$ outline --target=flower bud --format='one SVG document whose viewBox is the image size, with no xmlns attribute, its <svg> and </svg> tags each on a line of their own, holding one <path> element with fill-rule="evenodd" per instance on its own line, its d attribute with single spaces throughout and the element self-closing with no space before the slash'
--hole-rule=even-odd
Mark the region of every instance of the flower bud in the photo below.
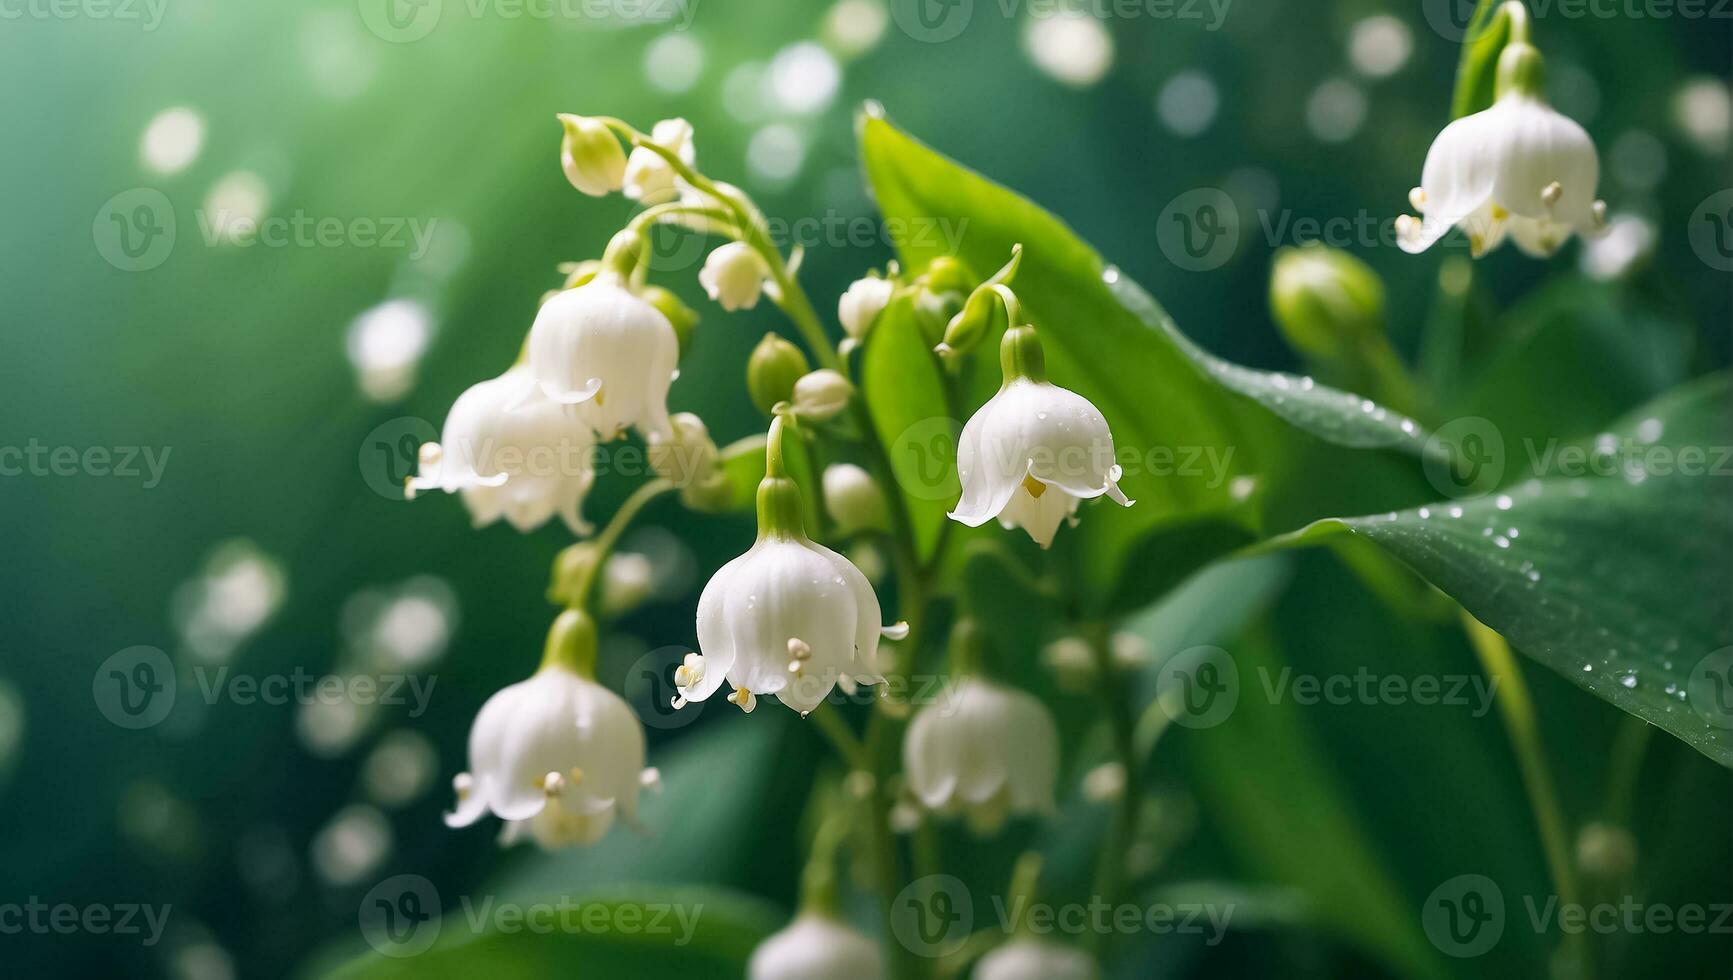
<svg viewBox="0 0 1733 980">
<path fill-rule="evenodd" d="M 758 301 L 769 271 L 762 257 L 749 246 L 741 242 L 729 242 L 711 252 L 699 273 L 699 281 L 711 299 L 730 312 L 754 307 Z"/>
<path fill-rule="evenodd" d="M 654 307 L 666 317 L 674 328 L 680 352 L 683 357 L 689 348 L 692 335 L 700 319 L 698 312 L 684 304 L 674 293 L 660 286 L 646 285 L 638 290 L 638 296 Z"/>
<path fill-rule="evenodd" d="M 948 357 L 969 353 L 988 335 L 1000 313 L 1001 306 L 989 291 L 977 290 L 969 295 L 961 310 L 952 317 L 945 328 L 942 341 L 935 350 L 943 356 Z"/>
<path fill-rule="evenodd" d="M 829 369 L 821 369 L 802 376 L 794 386 L 792 399 L 795 412 L 801 419 L 814 422 L 825 422 L 837 416 L 846 408 L 854 390 L 852 384 L 839 372 Z"/>
<path fill-rule="evenodd" d="M 562 113 L 557 116 L 564 129 L 561 147 L 561 165 L 568 180 L 574 188 L 590 196 L 602 196 L 622 188 L 626 163 L 626 156 L 618 138 L 604 123 L 592 118 Z"/>
<path fill-rule="evenodd" d="M 1618 881 L 1629 875 L 1634 870 L 1637 860 L 1637 845 L 1631 833 L 1623 827 L 1599 821 L 1584 826 L 1578 836 L 1576 844 L 1577 862 L 1585 875 L 1603 881 Z"/>
<path fill-rule="evenodd" d="M 1318 243 L 1279 251 L 1272 270 L 1271 312 L 1289 344 L 1305 357 L 1328 362 L 1350 361 L 1365 341 L 1383 333 L 1384 287 L 1376 273 L 1365 263 L 1344 252 Z"/>
<path fill-rule="evenodd" d="M 883 530 L 888 527 L 886 502 L 881 490 L 865 470 L 855 464 L 839 463 L 827 467 L 822 478 L 824 508 L 841 534 L 847 536 L 869 531 Z"/>
<path fill-rule="evenodd" d="M 810 366 L 804 354 L 795 345 L 773 333 L 767 333 L 750 355 L 747 368 L 747 385 L 749 394 L 755 405 L 766 415 L 771 415 L 776 404 L 792 400 L 796 383 L 809 372 Z"/>
<path fill-rule="evenodd" d="M 548 601 L 556 605 L 571 607 L 582 605 L 587 581 L 593 577 L 598 563 L 598 551 L 592 541 L 579 541 L 563 549 L 557 554 L 553 566 L 552 581 L 547 594 Z"/>
<path fill-rule="evenodd" d="M 665 437 L 650 439 L 647 456 L 652 468 L 658 475 L 682 489 L 709 479 L 716 470 L 718 451 L 704 423 L 697 415 L 690 413 L 677 413 L 670 418 L 670 434 Z"/>
<path fill-rule="evenodd" d="M 600 607 L 605 616 L 616 617 L 627 614 L 641 606 L 651 596 L 653 589 L 652 563 L 646 555 L 629 552 L 618 552 L 603 565 L 600 587 Z"/>
<path fill-rule="evenodd" d="M 857 342 L 863 341 L 874 322 L 890 301 L 896 285 L 890 280 L 870 276 L 854 281 L 839 299 L 838 308 L 839 320 L 850 338 Z"/>
</svg>

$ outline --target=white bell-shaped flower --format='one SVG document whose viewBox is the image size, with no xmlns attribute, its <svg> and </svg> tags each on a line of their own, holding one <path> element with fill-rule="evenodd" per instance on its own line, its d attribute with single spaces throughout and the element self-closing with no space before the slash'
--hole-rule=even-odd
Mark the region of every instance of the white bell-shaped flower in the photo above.
<svg viewBox="0 0 1733 980">
<path fill-rule="evenodd" d="M 528 363 L 543 394 L 554 402 L 576 407 L 576 413 L 603 439 L 615 438 L 626 426 L 633 426 L 649 439 L 669 435 L 667 395 L 677 370 L 679 347 L 676 333 L 668 318 L 651 304 L 631 291 L 617 275 L 605 270 L 583 285 L 556 293 L 542 305 L 531 329 L 528 345 Z"/>
<path fill-rule="evenodd" d="M 1411 192 L 1410 201 L 1423 217 L 1403 216 L 1397 221 L 1398 243 L 1411 254 L 1425 251 L 1456 226 L 1468 235 L 1472 254 L 1477 257 L 1497 247 L 1508 234 L 1527 255 L 1544 258 L 1554 253 L 1572 233 L 1596 234 L 1605 226 L 1605 203 L 1596 199 L 1600 165 L 1595 147 L 1585 129 L 1547 104 L 1540 90 L 1540 55 L 1531 45 L 1519 42 L 1506 46 L 1499 68 L 1499 94 L 1492 107 L 1451 122 L 1433 142 L 1424 165 L 1421 185 Z"/>
<path fill-rule="evenodd" d="M 684 188 L 684 182 L 679 180 L 671 164 L 655 151 L 639 146 L 632 150 L 627 160 L 623 177 L 623 192 L 626 197 L 648 204 L 662 203 L 680 195 Z M 683 118 L 658 121 L 652 128 L 650 140 L 673 153 L 688 166 L 694 162 L 693 126 Z"/>
<path fill-rule="evenodd" d="M 881 604 L 865 575 L 843 556 L 809 539 L 804 532 L 799 489 L 784 471 L 781 459 L 782 418 L 773 421 L 767 452 L 767 474 L 758 491 L 759 538 L 749 551 L 724 565 L 703 588 L 696 613 L 700 653 L 689 654 L 674 676 L 679 692 L 675 706 L 708 698 L 726 681 L 735 689 L 728 699 L 750 712 L 758 695 L 770 694 L 804 715 L 818 706 L 838 684 L 851 694 L 857 685 L 883 682 L 876 655 L 881 636 L 896 639 L 906 635 L 908 626 L 881 627 Z"/>
<path fill-rule="evenodd" d="M 973 829 L 981 833 L 995 832 L 1011 814 L 1050 814 L 1054 810 L 1059 761 L 1059 733 L 1049 711 L 1037 697 L 967 672 L 937 701 L 920 708 L 910 725 L 903 746 L 904 768 L 910 790 L 927 809 L 944 814 L 961 813 Z"/>
<path fill-rule="evenodd" d="M 748 980 L 880 980 L 887 975 L 882 950 L 870 939 L 827 914 L 806 911 L 785 928 L 765 939 L 753 952 L 747 970 Z"/>
<path fill-rule="evenodd" d="M 557 513 L 575 534 L 588 534 L 592 528 L 581 517 L 581 504 L 594 479 L 593 458 L 594 437 L 589 427 L 541 394 L 528 367 L 519 364 L 500 376 L 474 385 L 457 398 L 447 417 L 440 442 L 421 446 L 419 474 L 407 483 L 406 495 L 433 489 L 461 493 L 478 528 L 504 517 L 519 531 L 532 531 Z"/>
<path fill-rule="evenodd" d="M 1117 486 L 1123 470 L 1116 464 L 1112 435 L 1103 416 L 1086 398 L 1046 381 L 1041 349 L 1032 327 L 1008 329 L 1000 350 L 1005 380 L 1000 390 L 967 422 L 957 446 L 958 469 L 962 490 L 960 501 L 949 517 L 973 527 L 997 517 L 1006 528 L 1023 527 L 1041 547 L 1049 547 L 1062 520 L 1073 519 L 1080 501 L 1104 495 L 1125 507 L 1133 504 Z"/>
<path fill-rule="evenodd" d="M 584 613 L 570 609 L 555 620 L 542 666 L 533 677 L 496 692 L 480 710 L 469 735 L 470 770 L 454 780 L 458 801 L 455 811 L 446 815 L 447 825 L 456 828 L 470 825 L 489 812 L 511 823 L 506 839 L 528 834 L 546 848 L 593 843 L 607 831 L 616 815 L 628 822 L 634 821 L 639 790 L 653 771 L 644 769 L 645 741 L 641 723 L 625 701 L 592 679 L 596 642 L 594 625 Z"/>
<path fill-rule="evenodd" d="M 1081 949 L 1033 938 L 1017 938 L 991 951 L 978 961 L 972 974 L 973 980 L 1097 980 L 1100 972 L 1093 957 Z"/>
<path fill-rule="evenodd" d="M 763 258 L 749 246 L 742 242 L 734 241 L 720 246 L 711 252 L 699 273 L 699 281 L 711 299 L 730 312 L 754 307 L 764 289 L 769 270 Z"/>
</svg>

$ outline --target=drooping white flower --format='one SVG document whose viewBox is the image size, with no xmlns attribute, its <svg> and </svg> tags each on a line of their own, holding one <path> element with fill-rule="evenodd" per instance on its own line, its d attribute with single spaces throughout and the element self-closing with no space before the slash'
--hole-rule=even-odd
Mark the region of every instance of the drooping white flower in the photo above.
<svg viewBox="0 0 1733 980">
<path fill-rule="evenodd" d="M 787 927 L 765 939 L 752 954 L 747 973 L 749 980 L 880 980 L 886 975 L 883 955 L 877 944 L 854 929 L 824 914 L 809 911 L 800 915 Z"/>
<path fill-rule="evenodd" d="M 1497 247 L 1507 235 L 1531 257 L 1549 257 L 1573 234 L 1597 234 L 1605 224 L 1605 203 L 1596 199 L 1600 165 L 1594 144 L 1582 126 L 1550 107 L 1538 89 L 1539 54 L 1526 44 L 1508 46 L 1501 61 L 1498 99 L 1487 109 L 1453 121 L 1434 140 L 1424 164 L 1421 186 L 1411 192 L 1410 201 L 1423 217 L 1403 216 L 1397 222 L 1399 244 L 1410 253 L 1424 252 L 1454 227 L 1463 227 L 1476 258 Z"/>
<path fill-rule="evenodd" d="M 594 843 L 608 830 L 617 814 L 630 823 L 635 817 L 639 789 L 654 772 L 644 768 L 645 740 L 641 724 L 625 701 L 593 680 L 594 627 L 581 611 L 567 610 L 549 635 L 549 653 L 535 676 L 494 693 L 479 712 L 469 735 L 470 771 L 456 777 L 457 809 L 445 816 L 447 825 L 456 828 L 470 825 L 489 812 L 512 823 L 506 835 L 507 841 L 526 834 L 547 848 Z"/>
<path fill-rule="evenodd" d="M 875 320 L 890 302 L 895 288 L 894 281 L 870 276 L 854 281 L 839 299 L 838 315 L 850 341 L 857 344 L 863 341 Z"/>
<path fill-rule="evenodd" d="M 1084 397 L 1046 381 L 1039 344 L 1031 327 L 1020 327 L 1007 331 L 1000 352 L 1005 375 L 1002 387 L 967 423 L 956 447 L 962 495 L 950 517 L 972 527 L 997 517 L 1005 528 L 1023 527 L 1040 546 L 1049 547 L 1062 520 L 1073 519 L 1080 501 L 1104 495 L 1125 507 L 1133 504 L 1117 486 L 1123 470 L 1116 464 L 1112 435 L 1101 412 Z"/>
<path fill-rule="evenodd" d="M 699 274 L 700 283 L 711 299 L 730 312 L 754 307 L 763 291 L 769 270 L 763 258 L 749 246 L 742 242 L 734 241 L 720 246 L 710 253 Z"/>
<path fill-rule="evenodd" d="M 441 442 L 422 445 L 419 474 L 408 482 L 407 494 L 433 489 L 461 493 L 477 527 L 489 525 L 503 516 L 519 531 L 532 531 L 557 513 L 574 534 L 588 534 L 591 528 L 581 515 L 581 504 L 594 479 L 592 452 L 595 440 L 591 429 L 541 393 L 529 367 L 519 364 L 498 377 L 473 385 L 456 400 L 446 419 Z"/>
<path fill-rule="evenodd" d="M 627 159 L 623 180 L 623 191 L 626 197 L 648 204 L 661 203 L 679 196 L 682 186 L 669 162 L 654 151 L 640 146 L 634 148 Z M 656 122 L 650 134 L 650 140 L 672 152 L 687 165 L 694 163 L 693 127 L 683 117 Z"/>
<path fill-rule="evenodd" d="M 603 439 L 612 439 L 628 426 L 635 427 L 648 438 L 664 436 L 670 431 L 666 398 L 677 368 L 679 348 L 676 332 L 667 317 L 647 301 L 633 293 L 618 277 L 605 271 L 583 285 L 554 294 L 541 306 L 530 332 L 527 362 L 543 394 L 554 402 L 577 407 L 577 414 Z"/>
<path fill-rule="evenodd" d="M 843 556 L 811 540 L 804 534 L 799 489 L 781 468 L 780 443 L 783 421 L 779 418 L 772 423 L 766 475 L 758 493 L 759 537 L 750 550 L 723 566 L 704 587 L 697 610 L 697 631 L 701 653 L 689 654 L 674 678 L 679 691 L 675 706 L 708 698 L 726 681 L 736 689 L 729 699 L 750 712 L 758 695 L 771 694 L 803 714 L 815 709 L 838 684 L 851 694 L 857 685 L 883 682 L 876 655 L 881 636 L 897 639 L 907 634 L 906 624 L 882 628 L 880 602 L 867 578 Z"/>
<path fill-rule="evenodd" d="M 1059 761 L 1058 730 L 1047 708 L 1038 699 L 1022 691 L 971 674 L 965 675 L 943 699 L 923 707 L 915 716 L 903 741 L 903 760 L 910 790 L 925 807 L 938 813 L 962 813 L 973 829 L 986 834 L 997 830 L 1010 814 L 1045 814 L 1053 812 Z"/>
<path fill-rule="evenodd" d="M 1034 938 L 1017 938 L 991 951 L 980 959 L 972 974 L 973 980 L 1097 980 L 1099 971 L 1094 959 L 1087 953 L 1077 948 Z"/>
</svg>

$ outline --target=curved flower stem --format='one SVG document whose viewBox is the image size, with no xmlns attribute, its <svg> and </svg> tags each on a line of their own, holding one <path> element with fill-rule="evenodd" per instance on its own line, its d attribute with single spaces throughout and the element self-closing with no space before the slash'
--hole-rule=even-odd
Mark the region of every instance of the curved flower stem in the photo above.
<svg viewBox="0 0 1733 980">
<path fill-rule="evenodd" d="M 870 770 L 870 764 L 866 758 L 863 746 L 832 705 L 826 701 L 807 716 L 831 744 L 843 761 L 853 769 Z"/>
<path fill-rule="evenodd" d="M 571 604 L 573 608 L 584 608 L 588 606 L 595 582 L 600 576 L 603 567 L 626 529 L 648 503 L 675 488 L 674 482 L 663 478 L 656 478 L 641 485 L 621 504 L 600 534 L 590 541 L 594 550 L 593 563 L 572 597 Z"/>
<path fill-rule="evenodd" d="M 1116 907 L 1125 884 L 1126 857 L 1135 840 L 1142 803 L 1141 765 L 1137 745 L 1137 726 L 1123 685 L 1116 682 L 1108 626 L 1098 622 L 1086 625 L 1084 632 L 1094 657 L 1099 686 L 1098 691 L 1108 718 L 1115 751 L 1124 772 L 1124 784 L 1109 836 L 1098 858 L 1092 900 L 1104 902 L 1110 907 Z M 1089 938 L 1091 948 L 1098 952 L 1106 939 L 1101 933 L 1092 933 Z"/>
<path fill-rule="evenodd" d="M 1638 780 L 1654 726 L 1648 722 L 1633 715 L 1625 717 L 1616 737 L 1609 757 L 1605 809 L 1605 818 L 1616 826 L 1629 829 Z"/>
<path fill-rule="evenodd" d="M 1537 823 L 1554 888 L 1562 906 L 1580 905 L 1580 895 L 1570 851 L 1567 825 L 1541 743 L 1532 699 L 1509 645 L 1503 637 L 1463 610 L 1462 624 L 1486 673 L 1499 690 L 1498 705 L 1518 760 L 1529 801 Z M 1591 967 L 1584 933 L 1567 933 L 1564 943 L 1576 975 L 1587 977 Z"/>
</svg>

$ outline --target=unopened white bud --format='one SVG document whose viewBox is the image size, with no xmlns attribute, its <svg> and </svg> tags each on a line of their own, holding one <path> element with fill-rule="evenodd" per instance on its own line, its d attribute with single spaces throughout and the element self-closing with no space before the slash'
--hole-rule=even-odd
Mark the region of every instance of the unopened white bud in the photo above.
<svg viewBox="0 0 1733 980">
<path fill-rule="evenodd" d="M 846 536 L 869 531 L 884 530 L 888 525 L 886 503 L 883 493 L 868 473 L 861 467 L 848 463 L 838 463 L 828 467 L 822 476 L 824 506 L 840 533 Z"/>
<path fill-rule="evenodd" d="M 834 418 L 846 408 L 854 390 L 852 384 L 839 372 L 829 369 L 820 369 L 802 376 L 796 383 L 793 390 L 793 401 L 796 414 L 803 419 L 816 422 L 823 422 Z"/>
<path fill-rule="evenodd" d="M 626 156 L 618 138 L 607 126 L 596 119 L 568 114 L 559 114 L 558 118 L 564 129 L 561 147 L 561 166 L 572 187 L 588 195 L 602 196 L 622 188 L 626 162 Z"/>
<path fill-rule="evenodd" d="M 762 292 L 769 270 L 762 257 L 743 242 L 728 242 L 711 252 L 699 274 L 700 283 L 711 299 L 719 303 L 726 311 L 754 308 Z"/>
<path fill-rule="evenodd" d="M 839 319 L 848 335 L 856 341 L 863 339 L 878 316 L 887 306 L 894 291 L 894 283 L 890 280 L 873 277 L 866 277 L 854 282 L 839 299 L 838 310 Z"/>
</svg>

